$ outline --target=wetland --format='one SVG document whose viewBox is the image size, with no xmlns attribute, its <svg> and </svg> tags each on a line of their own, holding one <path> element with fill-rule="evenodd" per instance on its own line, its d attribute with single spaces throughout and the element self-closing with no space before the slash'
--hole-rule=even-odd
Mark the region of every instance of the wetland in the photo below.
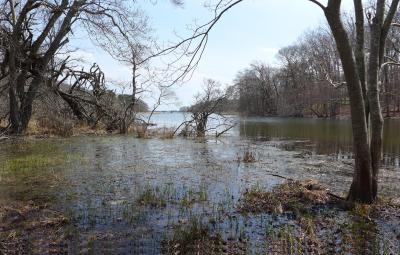
<svg viewBox="0 0 400 255">
<path fill-rule="evenodd" d="M 159 138 L 139 139 L 132 135 L 80 136 L 68 138 L 54 138 L 40 139 L 26 138 L 2 141 L 0 155 L 0 251 L 6 254 L 32 253 L 71 254 L 81 253 L 90 254 L 266 254 L 398 254 L 400 250 L 400 215 L 398 195 L 400 191 L 400 120 L 390 120 L 385 124 L 383 168 L 380 177 L 380 202 L 372 206 L 357 205 L 353 206 L 342 205 L 329 193 L 345 197 L 352 178 L 351 130 L 349 120 L 294 119 L 274 118 L 240 118 L 232 115 L 238 125 L 218 139 L 209 134 L 205 139 Z M 158 127 L 174 127 L 183 117 L 178 113 L 157 113 L 154 118 Z M 251 161 L 244 160 L 245 154 L 253 156 Z"/>
</svg>

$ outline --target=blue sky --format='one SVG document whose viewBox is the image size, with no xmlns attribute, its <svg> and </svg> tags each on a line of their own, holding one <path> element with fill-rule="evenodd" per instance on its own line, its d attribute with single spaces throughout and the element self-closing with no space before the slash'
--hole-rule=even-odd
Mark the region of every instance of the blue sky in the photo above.
<svg viewBox="0 0 400 255">
<path fill-rule="evenodd" d="M 223 85 L 231 84 L 237 73 L 248 66 L 254 61 L 261 61 L 274 65 L 278 64 L 275 55 L 279 49 L 295 42 L 303 32 L 324 24 L 324 17 L 322 11 L 315 5 L 306 0 L 245 0 L 227 13 L 212 30 L 205 53 L 191 80 L 184 84 L 174 88 L 177 99 L 167 105 L 160 107 L 161 110 L 177 109 L 181 106 L 190 105 L 193 101 L 193 96 L 200 91 L 204 78 L 210 78 L 220 81 Z M 187 25 L 192 25 L 196 22 L 200 24 L 209 19 L 213 14 L 203 7 L 205 0 L 186 0 L 183 8 L 172 6 L 168 0 L 159 0 L 156 4 L 146 1 L 141 4 L 150 21 L 154 34 L 160 42 L 175 42 L 179 40 L 176 35 L 184 36 L 191 34 L 187 29 Z M 92 45 L 86 36 L 77 36 L 73 43 L 80 49 L 75 54 L 85 59 L 87 63 L 97 62 L 104 71 L 107 78 L 120 81 L 130 81 L 130 75 L 129 68 L 118 63 L 104 52 Z M 352 7 L 352 0 L 343 0 L 343 6 L 346 10 Z M 146 100 L 151 104 L 153 99 L 149 98 Z"/>
</svg>

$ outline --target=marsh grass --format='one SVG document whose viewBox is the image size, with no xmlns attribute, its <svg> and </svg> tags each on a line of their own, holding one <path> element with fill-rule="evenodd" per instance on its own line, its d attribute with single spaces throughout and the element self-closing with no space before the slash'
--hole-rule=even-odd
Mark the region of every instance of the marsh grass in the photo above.
<svg viewBox="0 0 400 255">
<path fill-rule="evenodd" d="M 30 171 L 43 168 L 54 167 L 63 164 L 67 159 L 66 155 L 52 156 L 45 155 L 41 154 L 36 155 L 30 155 L 22 156 L 11 159 L 5 160 L 2 166 L 2 171 L 7 172 L 26 171 Z"/>
<path fill-rule="evenodd" d="M 267 234 L 266 243 L 266 249 L 268 254 L 288 254 L 292 255 L 297 254 L 321 254 L 320 245 L 321 245 L 319 241 L 315 236 L 314 231 L 315 227 L 313 222 L 306 222 L 306 226 L 301 224 L 297 226 L 285 224 L 274 230 L 272 230 Z"/>
<path fill-rule="evenodd" d="M 174 226 L 172 238 L 168 239 L 164 239 L 161 243 L 161 250 L 163 254 L 246 254 L 246 243 L 232 240 L 230 241 L 224 240 L 220 232 L 212 233 L 212 232 L 207 224 L 203 222 L 202 217 L 192 217 L 187 224 L 178 224 Z"/>
<path fill-rule="evenodd" d="M 46 203 L 56 198 L 56 193 L 51 191 L 57 188 L 59 183 L 63 181 L 59 170 L 64 168 L 69 163 L 80 159 L 80 155 L 73 153 L 65 153 L 61 148 L 60 144 L 41 142 L 26 142 L 14 147 L 0 164 L 0 192 L 7 194 L 6 197 L 15 198 L 26 201 L 33 200 L 36 202 Z M 13 189 L 8 188 L 11 184 Z"/>
<path fill-rule="evenodd" d="M 245 163 L 252 163 L 256 162 L 256 160 L 255 153 L 254 153 L 250 151 L 245 151 L 243 157 L 242 161 Z"/>
<path fill-rule="evenodd" d="M 141 191 L 137 199 L 137 203 L 143 206 L 160 207 L 164 207 L 169 204 L 174 205 L 178 205 L 182 207 L 189 207 L 197 203 L 203 203 L 208 201 L 208 196 L 207 189 L 203 184 L 197 189 L 182 187 L 183 188 L 178 188 L 172 185 L 155 186 L 148 183 Z"/>
<path fill-rule="evenodd" d="M 207 190 L 205 186 L 201 186 L 198 192 L 191 189 L 188 190 L 184 192 L 184 194 L 180 200 L 180 204 L 187 207 L 192 205 L 196 203 L 199 203 L 208 201 L 208 197 Z"/>
<path fill-rule="evenodd" d="M 394 221 L 394 217 L 398 214 L 399 208 L 393 205 L 380 203 L 373 205 L 354 204 L 350 206 L 343 207 L 337 198 L 329 196 L 326 189 L 315 181 L 290 181 L 277 186 L 271 191 L 264 191 L 258 187 L 253 188 L 245 193 L 239 205 L 239 211 L 243 213 L 266 213 L 286 217 L 289 223 L 281 224 L 278 230 L 271 228 L 266 228 L 266 248 L 270 254 L 343 254 L 365 254 L 366 250 L 370 254 L 398 254 L 398 244 L 390 243 L 395 237 L 388 238 L 379 233 L 376 218 L 381 220 L 383 216 Z"/>
<path fill-rule="evenodd" d="M 60 147 L 55 144 L 51 143 L 37 142 L 39 143 L 32 143 L 22 144 L 15 148 L 16 150 L 12 152 L 12 154 L 3 161 L 0 167 L 0 176 L 4 177 L 7 176 L 16 176 L 37 177 L 39 173 L 53 173 L 54 169 L 60 167 L 73 160 L 76 160 L 80 158 L 78 154 L 70 153 L 66 153 L 60 149 Z M 35 170 L 35 174 L 31 173 Z"/>
<path fill-rule="evenodd" d="M 140 205 L 144 205 L 149 206 L 160 208 L 161 207 L 165 207 L 167 203 L 166 199 L 163 196 L 156 187 L 155 189 L 149 186 L 138 196 L 137 201 Z"/>
</svg>

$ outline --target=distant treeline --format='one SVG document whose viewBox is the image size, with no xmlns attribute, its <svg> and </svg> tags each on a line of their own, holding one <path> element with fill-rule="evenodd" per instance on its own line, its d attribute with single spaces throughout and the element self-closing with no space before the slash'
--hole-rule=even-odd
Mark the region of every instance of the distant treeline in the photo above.
<svg viewBox="0 0 400 255">
<path fill-rule="evenodd" d="M 255 62 L 245 69 L 238 72 L 233 84 L 225 89 L 226 97 L 220 111 L 229 112 L 238 112 L 245 115 L 270 116 L 283 116 L 302 117 L 306 116 L 327 117 L 334 117 L 340 115 L 349 115 L 349 104 L 346 84 L 344 80 L 341 62 L 337 52 L 335 42 L 329 30 L 322 27 L 306 33 L 294 44 L 280 49 L 277 55 L 279 65 L 275 66 L 268 65 L 261 62 Z M 398 116 L 400 112 L 399 73 L 399 66 L 389 65 L 382 69 L 384 79 L 381 82 L 381 95 L 384 113 L 385 117 Z M 386 55 L 389 60 L 400 61 L 399 51 L 400 47 L 400 34 L 392 32 L 389 37 Z M 348 21 L 348 30 L 354 30 L 353 23 Z M 190 111 L 190 107 L 181 109 Z"/>
</svg>

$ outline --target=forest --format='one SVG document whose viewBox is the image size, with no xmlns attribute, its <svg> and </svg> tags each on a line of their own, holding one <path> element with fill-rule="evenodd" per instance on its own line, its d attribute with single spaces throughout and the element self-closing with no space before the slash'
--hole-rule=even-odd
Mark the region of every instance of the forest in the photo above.
<svg viewBox="0 0 400 255">
<path fill-rule="evenodd" d="M 399 198 L 400 166 L 400 23 L 399 0 L 315 0 L 281 1 L 213 0 L 196 3 L 183 0 L 155 1 L 109 0 L 0 0 L 0 254 L 346 254 L 400 254 L 400 202 Z M 286 18 L 284 27 L 304 23 L 308 28 L 275 49 L 273 57 L 260 56 L 236 69 L 218 54 L 207 54 L 217 40 L 227 51 L 236 43 L 224 41 L 224 31 L 241 36 L 239 20 L 249 18 L 262 6 L 267 14 L 275 7 L 287 14 L 292 3 L 306 15 L 319 17 L 320 24 Z M 264 31 L 245 39 L 250 42 L 279 40 Z M 228 83 L 223 76 L 198 74 L 211 69 L 235 72 Z M 174 13 L 179 12 L 196 18 L 186 25 Z M 217 63 L 207 69 L 202 64 L 208 57 Z M 234 60 L 241 61 L 239 52 L 230 52 Z M 241 48 L 249 56 L 251 49 Z M 84 48 L 94 50 L 90 55 Z"/>
<path fill-rule="evenodd" d="M 273 66 L 257 61 L 251 64 L 245 69 L 238 72 L 233 84 L 227 87 L 225 93 L 230 101 L 223 106 L 221 111 L 232 112 L 237 112 L 244 115 L 263 116 L 310 117 L 324 118 L 345 117 L 350 115 L 349 108 L 349 100 L 340 58 L 336 50 L 335 41 L 328 27 L 321 27 L 307 32 L 300 37 L 297 43 L 280 49 L 276 57 L 279 61 L 278 66 Z M 388 65 L 382 69 L 382 86 L 380 94 L 383 114 L 385 118 L 395 117 L 399 116 L 400 104 L 397 81 L 398 65 Z M 397 32 L 393 31 L 389 34 L 386 51 L 386 56 L 390 61 L 398 62 L 399 37 Z M 350 16 L 346 22 L 349 34 L 354 35 L 355 29 Z M 354 45 L 356 38 L 352 38 Z"/>
</svg>

